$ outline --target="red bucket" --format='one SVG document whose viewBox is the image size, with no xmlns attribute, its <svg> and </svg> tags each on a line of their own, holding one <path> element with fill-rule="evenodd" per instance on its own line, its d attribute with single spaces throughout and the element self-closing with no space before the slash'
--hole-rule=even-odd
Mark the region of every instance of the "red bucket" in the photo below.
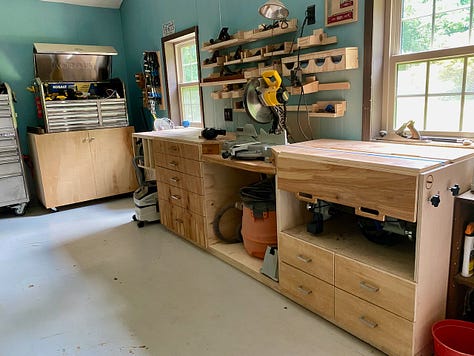
<svg viewBox="0 0 474 356">
<path fill-rule="evenodd" d="M 435 355 L 440 356 L 474 356 L 474 323 L 459 320 L 447 319 L 435 323 L 432 327 L 432 333 L 434 341 L 434 347 Z"/>
</svg>

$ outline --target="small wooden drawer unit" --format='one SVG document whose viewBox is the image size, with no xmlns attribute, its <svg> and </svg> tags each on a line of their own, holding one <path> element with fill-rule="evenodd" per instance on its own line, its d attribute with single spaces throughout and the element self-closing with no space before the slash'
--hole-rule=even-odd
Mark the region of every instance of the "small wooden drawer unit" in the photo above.
<svg viewBox="0 0 474 356">
<path fill-rule="evenodd" d="M 207 141 L 198 138 L 198 131 L 191 129 L 186 131 L 180 130 L 173 130 L 157 134 L 153 139 L 153 154 L 155 163 L 159 202 L 162 224 L 180 236 L 204 248 L 208 248 L 207 230 L 208 221 L 206 217 L 204 179 L 204 169 L 202 159 L 202 153 L 212 153 L 216 154 L 220 152 L 220 147 L 218 141 Z"/>
</svg>

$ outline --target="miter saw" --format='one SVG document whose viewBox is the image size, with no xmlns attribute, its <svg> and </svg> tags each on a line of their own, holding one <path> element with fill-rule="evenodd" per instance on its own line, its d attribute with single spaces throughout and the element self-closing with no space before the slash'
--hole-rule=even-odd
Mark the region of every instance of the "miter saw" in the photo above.
<svg viewBox="0 0 474 356">
<path fill-rule="evenodd" d="M 282 84 L 282 78 L 276 70 L 269 70 L 262 73 L 262 77 L 251 79 L 247 84 L 244 91 L 243 104 L 248 115 L 257 122 L 264 124 L 273 122 L 270 133 L 279 134 L 284 133 L 286 136 L 286 104 L 289 98 L 289 93 Z"/>
<path fill-rule="evenodd" d="M 289 97 L 289 94 L 282 84 L 282 80 L 279 74 L 276 70 L 269 70 L 262 73 L 262 78 L 255 78 L 250 80 L 245 87 L 243 101 L 247 114 L 258 123 L 265 124 L 273 122 L 269 135 L 262 128 L 259 136 L 252 125 L 246 125 L 243 132 L 238 136 L 236 141 L 228 142 L 223 146 L 222 158 L 232 158 L 244 160 L 270 160 L 272 156 L 271 149 L 271 145 L 278 144 L 286 144 L 286 103 Z"/>
</svg>

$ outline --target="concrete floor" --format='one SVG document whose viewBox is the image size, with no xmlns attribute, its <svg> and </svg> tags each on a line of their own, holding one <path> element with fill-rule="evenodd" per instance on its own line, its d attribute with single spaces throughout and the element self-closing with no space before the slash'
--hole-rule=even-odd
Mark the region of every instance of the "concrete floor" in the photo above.
<svg viewBox="0 0 474 356">
<path fill-rule="evenodd" d="M 0 213 L 0 350 L 1 356 L 98 355 L 240 355 L 382 355 L 376 350 L 204 251 L 168 232 L 160 224 L 149 224 L 140 230 L 132 220 L 133 202 L 127 197 L 62 208 L 54 214 L 42 208 L 29 207 L 25 217 L 17 217 L 5 212 Z"/>
</svg>

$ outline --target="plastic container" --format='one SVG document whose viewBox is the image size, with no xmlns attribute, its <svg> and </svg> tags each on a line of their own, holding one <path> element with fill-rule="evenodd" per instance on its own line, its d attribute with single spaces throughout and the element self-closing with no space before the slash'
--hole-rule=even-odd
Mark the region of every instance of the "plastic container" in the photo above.
<svg viewBox="0 0 474 356">
<path fill-rule="evenodd" d="M 434 350 L 436 356 L 463 356 L 474 355 L 474 323 L 459 320 L 447 319 L 435 323 L 432 327 L 432 333 L 434 341 Z"/>
<path fill-rule="evenodd" d="M 276 212 L 274 208 L 267 209 L 267 211 L 259 211 L 260 207 L 256 210 L 254 204 L 244 204 L 242 220 L 242 227 L 241 231 L 244 247 L 248 254 L 257 258 L 264 259 L 267 246 L 277 246 Z"/>
<path fill-rule="evenodd" d="M 461 274 L 464 277 L 469 277 L 473 275 L 474 269 L 474 223 L 472 222 L 467 225 L 465 232 L 465 236 L 463 254 L 463 260 Z"/>
</svg>

